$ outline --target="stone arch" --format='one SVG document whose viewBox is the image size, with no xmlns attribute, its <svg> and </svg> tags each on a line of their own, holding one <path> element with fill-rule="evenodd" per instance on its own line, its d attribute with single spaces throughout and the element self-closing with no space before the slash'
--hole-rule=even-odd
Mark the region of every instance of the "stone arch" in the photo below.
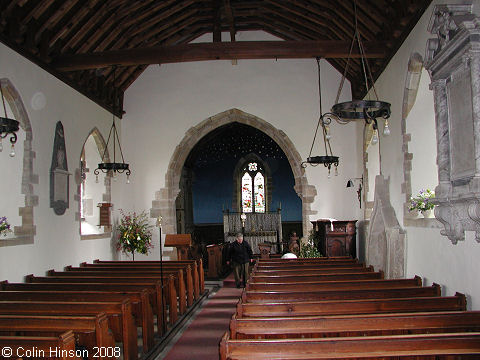
<svg viewBox="0 0 480 360">
<path fill-rule="evenodd" d="M 206 135 L 213 130 L 229 123 L 236 122 L 251 126 L 263 132 L 274 140 L 280 147 L 287 157 L 293 173 L 295 181 L 294 189 L 302 201 L 302 212 L 303 232 L 305 236 L 312 227 L 308 215 L 316 213 L 311 210 L 311 205 L 317 193 L 316 188 L 308 183 L 304 170 L 300 165 L 302 161 L 301 157 L 294 145 L 288 137 L 282 130 L 278 130 L 266 121 L 255 116 L 242 111 L 238 109 L 231 109 L 210 117 L 209 117 L 187 131 L 184 137 L 176 148 L 171 158 L 167 172 L 165 176 L 165 187 L 156 192 L 150 212 L 151 217 L 156 218 L 162 215 L 163 229 L 165 233 L 176 233 L 176 221 L 175 200 L 180 190 L 179 184 L 183 166 L 190 152 L 199 141 Z"/>
<path fill-rule="evenodd" d="M 404 181 L 401 190 L 404 195 L 403 214 L 404 225 L 408 226 L 423 227 L 433 227 L 440 228 L 440 223 L 434 219 L 424 219 L 417 218 L 416 213 L 409 212 L 409 205 L 412 194 L 412 187 L 411 176 L 414 154 L 409 151 L 409 144 L 411 140 L 411 134 L 407 134 L 407 119 L 410 112 L 415 104 L 422 72 L 424 65 L 424 61 L 422 56 L 416 52 L 410 54 L 405 82 L 404 94 L 403 98 L 401 126 L 403 142 L 403 155 Z"/>
<path fill-rule="evenodd" d="M 33 163 L 36 153 L 32 150 L 33 138 L 33 134 L 31 124 L 26 110 L 20 95 L 8 78 L 1 78 L 0 83 L 4 96 L 21 128 L 25 133 L 22 177 L 21 184 L 22 193 L 25 197 L 25 206 L 19 208 L 19 213 L 22 219 L 22 226 L 14 226 L 14 238 L 7 240 L 0 240 L 0 246 L 4 246 L 26 244 L 33 244 L 36 232 L 36 227 L 34 223 L 34 207 L 38 205 L 38 196 L 34 194 L 34 185 L 38 184 L 38 175 L 33 173 Z"/>
<path fill-rule="evenodd" d="M 75 218 L 79 225 L 79 232 L 82 240 L 109 237 L 110 235 L 110 231 L 103 234 L 85 235 L 81 235 L 81 225 L 80 202 L 82 201 L 81 196 L 81 181 L 82 183 L 81 169 L 77 168 L 75 171 L 75 179 L 77 190 L 74 198 L 77 202 L 77 210 L 75 214 Z M 89 133 L 85 139 L 82 146 L 82 153 L 83 153 L 85 145 L 89 137 L 92 136 L 94 140 L 98 150 L 101 158 L 105 151 L 105 161 L 108 162 L 110 161 L 108 149 L 106 146 L 107 145 L 104 138 L 96 126 Z M 107 175 L 104 180 L 105 191 L 102 195 L 102 201 L 107 202 L 111 202 L 111 177 Z M 80 165 L 82 155 L 80 153 L 80 156 L 78 164 Z"/>
</svg>

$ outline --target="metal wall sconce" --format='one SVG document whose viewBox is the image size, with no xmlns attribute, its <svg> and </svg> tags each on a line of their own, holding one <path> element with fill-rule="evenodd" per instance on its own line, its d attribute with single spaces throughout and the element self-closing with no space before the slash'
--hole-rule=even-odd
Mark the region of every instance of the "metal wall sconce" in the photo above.
<svg viewBox="0 0 480 360">
<path fill-rule="evenodd" d="M 346 186 L 347 188 L 352 187 L 354 187 L 354 181 L 359 181 L 359 186 L 357 190 L 357 194 L 359 203 L 360 209 L 362 208 L 361 203 L 361 198 L 363 187 L 363 176 L 359 178 L 353 178 L 348 180 Z"/>
</svg>

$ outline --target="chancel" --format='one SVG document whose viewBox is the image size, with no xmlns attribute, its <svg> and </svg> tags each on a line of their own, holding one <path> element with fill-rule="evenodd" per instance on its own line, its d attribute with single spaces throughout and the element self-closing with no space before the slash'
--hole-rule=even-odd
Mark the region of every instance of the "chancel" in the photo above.
<svg viewBox="0 0 480 360">
<path fill-rule="evenodd" d="M 88 353 L 88 358 L 157 359 L 249 359 L 253 358 L 386 359 L 408 358 L 469 359 L 480 357 L 480 261 L 480 1 L 472 0 L 375 1 L 371 0 L 220 0 L 150 1 L 0 0 L 0 202 L 0 349 L 25 350 L 13 357 L 53 348 L 64 354 Z M 243 253 L 236 257 L 241 264 L 226 263 L 237 233 L 243 234 Z M 247 284 L 235 284 L 232 267 L 243 270 Z"/>
</svg>

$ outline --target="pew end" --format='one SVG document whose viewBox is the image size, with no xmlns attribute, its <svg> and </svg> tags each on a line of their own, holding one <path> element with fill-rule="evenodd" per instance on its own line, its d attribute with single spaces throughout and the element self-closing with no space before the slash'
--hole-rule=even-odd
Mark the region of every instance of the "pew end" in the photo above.
<svg viewBox="0 0 480 360">
<path fill-rule="evenodd" d="M 415 274 L 414 279 L 416 282 L 418 286 L 422 286 L 423 280 L 420 276 L 416 275 Z"/>
<path fill-rule="evenodd" d="M 434 282 L 432 285 L 432 287 L 436 289 L 436 294 L 437 296 L 441 296 L 441 286 L 438 284 Z"/>
<path fill-rule="evenodd" d="M 8 280 L 2 280 L 4 281 L 0 281 L 0 289 L 1 291 L 5 290 L 5 285 L 8 284 Z"/>
<path fill-rule="evenodd" d="M 463 311 L 466 311 L 467 309 L 467 302 L 465 294 L 458 292 L 456 292 L 454 296 L 459 298 L 462 308 Z"/>
<path fill-rule="evenodd" d="M 379 269 L 378 273 L 379 272 L 380 273 L 380 277 L 381 279 L 385 279 L 384 272 L 383 270 Z"/>
<path fill-rule="evenodd" d="M 229 332 L 227 331 L 222 337 L 219 347 L 220 347 L 220 360 L 227 360 L 228 344 L 229 336 Z"/>
<path fill-rule="evenodd" d="M 71 270 L 73 266 L 71 265 L 66 266 L 64 267 L 64 271 L 71 271 Z"/>
<path fill-rule="evenodd" d="M 29 274 L 25 276 L 24 280 L 26 283 L 30 283 L 34 281 L 32 280 L 36 277 L 32 274 Z"/>
</svg>

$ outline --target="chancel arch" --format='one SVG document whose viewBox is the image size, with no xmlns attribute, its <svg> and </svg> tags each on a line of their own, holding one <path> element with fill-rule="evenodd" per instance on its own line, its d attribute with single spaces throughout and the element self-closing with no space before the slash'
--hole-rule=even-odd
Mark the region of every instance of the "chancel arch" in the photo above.
<svg viewBox="0 0 480 360">
<path fill-rule="evenodd" d="M 277 129 L 267 122 L 255 116 L 236 109 L 232 109 L 208 118 L 188 130 L 180 143 L 176 148 L 170 161 L 166 176 L 165 187 L 156 192 L 155 198 L 152 202 L 151 216 L 155 218 L 162 216 L 163 220 L 163 229 L 165 233 L 177 233 L 177 213 L 175 202 L 179 193 L 182 175 L 186 161 L 194 147 L 210 133 L 223 126 L 235 123 L 252 127 L 260 131 L 272 139 L 284 153 L 291 168 L 294 179 L 294 189 L 301 201 L 302 225 L 304 235 L 311 227 L 308 217 L 312 212 L 310 207 L 316 195 L 315 186 L 309 185 L 304 170 L 299 165 L 302 161 L 300 155 L 291 141 L 283 131 Z"/>
<path fill-rule="evenodd" d="M 20 95 L 9 79 L 1 78 L 0 84 L 5 99 L 13 115 L 14 119 L 18 121 L 20 126 L 21 138 L 25 141 L 17 141 L 15 148 L 17 153 L 13 159 L 9 159 L 20 163 L 21 173 L 21 179 L 17 179 L 21 184 L 21 193 L 24 197 L 23 204 L 17 209 L 21 219 L 21 224 L 11 223 L 13 232 L 12 236 L 7 240 L 0 239 L 0 246 L 7 246 L 25 244 L 33 244 L 36 231 L 36 227 L 34 223 L 34 207 L 38 205 L 38 196 L 34 194 L 34 185 L 38 184 L 38 175 L 33 173 L 33 167 L 35 156 L 32 146 L 33 140 L 33 133 L 30 121 L 26 110 Z M 7 156 L 10 150 L 6 141 L 9 137 L 4 140 L 4 151 L 0 154 L 4 157 Z M 3 111 L 3 105 L 1 110 Z"/>
</svg>

